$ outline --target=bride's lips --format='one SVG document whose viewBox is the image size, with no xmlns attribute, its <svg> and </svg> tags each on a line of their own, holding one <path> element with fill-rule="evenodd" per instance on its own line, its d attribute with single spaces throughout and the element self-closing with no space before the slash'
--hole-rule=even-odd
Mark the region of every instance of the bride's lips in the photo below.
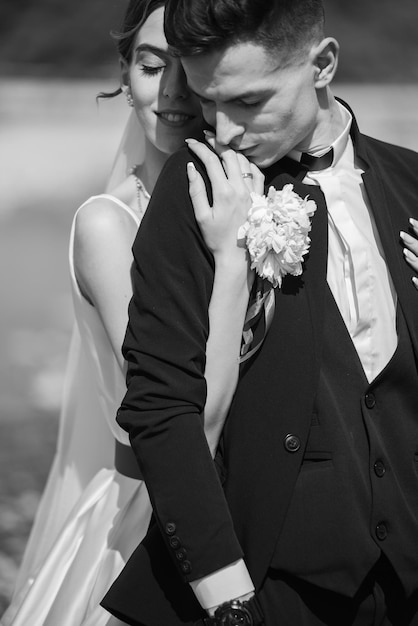
<svg viewBox="0 0 418 626">
<path fill-rule="evenodd" d="M 170 111 L 157 111 L 156 114 L 159 120 L 164 124 L 171 127 L 181 127 L 185 126 L 191 122 L 196 116 L 187 114 L 182 111 Z"/>
</svg>

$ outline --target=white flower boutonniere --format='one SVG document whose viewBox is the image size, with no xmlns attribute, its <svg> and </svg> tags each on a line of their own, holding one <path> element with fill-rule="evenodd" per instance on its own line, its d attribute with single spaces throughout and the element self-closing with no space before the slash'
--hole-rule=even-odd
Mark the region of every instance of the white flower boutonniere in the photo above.
<svg viewBox="0 0 418 626">
<path fill-rule="evenodd" d="M 238 238 L 241 244 L 247 247 L 251 262 L 251 269 L 255 269 L 259 276 L 270 281 L 274 287 L 281 286 L 283 277 L 287 274 L 296 276 L 302 274 L 302 262 L 309 249 L 310 241 L 308 234 L 311 229 L 311 219 L 317 207 L 315 201 L 302 198 L 294 192 L 292 184 L 286 184 L 282 190 L 276 190 L 272 185 L 266 197 L 252 192 L 252 205 L 249 210 L 247 220 L 240 228 L 238 232 Z"/>
</svg>

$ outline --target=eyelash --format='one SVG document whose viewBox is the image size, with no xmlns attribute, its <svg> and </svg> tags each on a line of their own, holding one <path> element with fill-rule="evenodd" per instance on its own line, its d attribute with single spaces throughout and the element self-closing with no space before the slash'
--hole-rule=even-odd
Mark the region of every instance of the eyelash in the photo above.
<svg viewBox="0 0 418 626">
<path fill-rule="evenodd" d="M 154 67 L 143 65 L 141 67 L 141 71 L 143 75 L 148 76 L 154 76 L 160 73 L 165 70 L 165 65 L 163 66 Z"/>
<path fill-rule="evenodd" d="M 254 108 L 260 105 L 260 101 L 254 102 L 247 102 L 243 101 L 242 103 L 241 101 L 242 106 L 246 107 L 247 108 Z"/>
<path fill-rule="evenodd" d="M 250 102 L 248 103 L 244 101 L 243 101 L 236 103 L 240 106 L 247 108 L 253 108 L 258 107 L 261 103 L 260 101 L 254 102 Z M 213 103 L 211 102 L 213 101 L 207 100 L 203 99 L 205 98 L 199 98 L 200 102 L 202 106 L 208 106 Z"/>
</svg>

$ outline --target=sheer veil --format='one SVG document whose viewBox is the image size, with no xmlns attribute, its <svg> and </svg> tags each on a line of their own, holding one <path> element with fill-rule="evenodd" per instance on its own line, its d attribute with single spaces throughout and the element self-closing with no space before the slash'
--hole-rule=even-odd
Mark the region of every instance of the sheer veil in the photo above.
<svg viewBox="0 0 418 626">
<path fill-rule="evenodd" d="M 100 413 L 97 392 L 90 388 L 86 388 L 89 377 L 89 365 L 77 323 L 74 321 L 71 344 L 69 351 L 62 403 L 59 420 L 58 440 L 55 455 L 44 491 L 42 496 L 25 550 L 15 585 L 14 598 L 22 594 L 33 576 L 41 565 L 62 529 L 72 509 L 93 477 L 104 468 L 111 469 L 114 465 L 114 438 L 106 421 Z M 124 180 L 133 166 L 142 162 L 145 157 L 145 146 L 144 133 L 133 109 L 128 118 L 105 189 L 108 194 Z M 70 267 L 72 263 L 72 251 L 70 246 Z M 123 378 L 121 384 L 121 401 L 123 394 Z"/>
<path fill-rule="evenodd" d="M 134 110 L 132 110 L 130 114 L 121 139 L 106 186 L 106 192 L 109 192 L 122 182 L 129 173 L 132 167 L 143 162 L 145 157 L 145 140 L 144 133 Z"/>
</svg>

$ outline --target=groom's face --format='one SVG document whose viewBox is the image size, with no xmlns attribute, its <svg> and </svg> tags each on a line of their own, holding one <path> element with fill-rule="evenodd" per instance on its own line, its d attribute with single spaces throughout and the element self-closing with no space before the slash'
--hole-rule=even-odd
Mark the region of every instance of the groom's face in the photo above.
<svg viewBox="0 0 418 626">
<path fill-rule="evenodd" d="M 260 167 L 266 167 L 284 156 L 293 148 L 304 150 L 310 147 L 318 118 L 319 109 L 315 84 L 315 67 L 308 50 L 298 56 L 289 57 L 281 53 L 268 55 L 261 45 L 249 42 L 235 44 L 222 50 L 195 56 L 184 57 L 182 61 L 190 87 L 200 99 L 205 120 L 216 129 L 217 142 L 239 151 Z"/>
</svg>

